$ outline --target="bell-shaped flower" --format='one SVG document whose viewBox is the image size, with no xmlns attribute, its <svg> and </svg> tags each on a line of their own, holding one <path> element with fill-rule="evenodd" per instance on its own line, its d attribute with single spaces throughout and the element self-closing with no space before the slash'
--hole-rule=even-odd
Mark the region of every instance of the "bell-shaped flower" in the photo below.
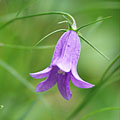
<svg viewBox="0 0 120 120">
<path fill-rule="evenodd" d="M 65 99 L 69 100 L 72 96 L 70 89 L 70 80 L 72 80 L 72 82 L 76 87 L 83 88 L 90 88 L 94 86 L 94 85 L 84 81 L 80 78 L 77 72 L 77 63 L 79 58 L 81 46 L 79 37 L 75 31 L 70 30 L 66 32 L 65 32 L 61 37 L 58 42 L 56 46 L 52 60 L 52 61 L 49 67 L 41 71 L 36 73 L 32 73 L 30 74 L 33 78 L 40 79 L 46 77 L 47 77 L 47 79 L 39 83 L 37 87 L 36 88 L 36 92 L 42 92 L 47 90 L 51 88 L 57 83 L 58 88 L 61 94 Z"/>
</svg>

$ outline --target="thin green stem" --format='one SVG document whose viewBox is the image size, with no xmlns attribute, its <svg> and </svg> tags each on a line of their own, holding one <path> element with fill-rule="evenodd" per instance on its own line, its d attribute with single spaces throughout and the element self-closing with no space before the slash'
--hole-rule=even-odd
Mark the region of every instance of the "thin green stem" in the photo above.
<svg viewBox="0 0 120 120">
<path fill-rule="evenodd" d="M 101 55 L 106 59 L 109 61 L 111 59 L 109 58 L 105 55 L 99 50 L 91 43 L 82 36 L 79 34 L 78 34 L 80 38 L 81 38 L 89 45 Z"/>
<path fill-rule="evenodd" d="M 82 118 L 80 119 L 82 120 L 86 120 L 90 117 L 98 113 L 105 112 L 106 111 L 119 110 L 120 110 L 120 107 L 106 107 L 108 108 L 103 108 L 89 113 Z"/>
<path fill-rule="evenodd" d="M 63 31 L 66 32 L 68 30 L 64 29 L 60 29 L 56 30 L 48 34 L 42 38 L 36 43 L 35 44 L 33 47 L 33 48 L 37 46 L 38 44 L 51 35 L 55 33 Z"/>
<path fill-rule="evenodd" d="M 69 26 L 72 26 L 72 22 L 65 16 L 63 14 L 63 16 L 66 20 L 67 22 L 68 20 Z"/>
<path fill-rule="evenodd" d="M 44 13 L 36 14 L 25 16 L 14 18 L 6 23 L 0 27 L 0 31 L 1 30 L 7 26 L 15 21 L 25 19 L 39 16 L 48 15 L 56 15 L 54 14 L 59 15 L 63 15 L 67 17 L 71 20 L 72 20 L 73 25 L 75 25 L 76 24 L 74 19 L 70 14 L 63 12 L 55 11 L 57 12 L 48 12 Z"/>
<path fill-rule="evenodd" d="M 100 22 L 107 19 L 112 17 L 113 16 L 109 16 L 104 18 L 103 18 L 95 21 L 82 26 L 77 28 L 76 32 L 77 32 L 81 29 L 90 25 L 95 24 L 95 23 Z"/>
</svg>

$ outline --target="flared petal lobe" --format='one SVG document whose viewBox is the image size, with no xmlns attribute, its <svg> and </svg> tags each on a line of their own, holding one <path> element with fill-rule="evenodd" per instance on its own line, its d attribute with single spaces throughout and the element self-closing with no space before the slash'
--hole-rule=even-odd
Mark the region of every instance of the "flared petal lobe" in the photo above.
<svg viewBox="0 0 120 120">
<path fill-rule="evenodd" d="M 60 74 L 58 75 L 57 84 L 58 88 L 62 96 L 67 100 L 69 100 L 72 96 L 70 89 L 70 84 L 69 86 L 70 82 L 70 76 L 71 78 L 70 73 L 66 73 L 63 75 L 64 74 Z"/>
<path fill-rule="evenodd" d="M 65 72 L 69 72 L 71 69 L 73 63 L 75 60 L 76 62 L 76 65 L 78 60 L 80 53 L 80 40 L 76 32 L 71 30 L 69 31 L 64 33 L 58 42 L 56 46 L 56 48 L 53 56 L 52 65 L 56 65 L 57 66 L 62 70 Z M 77 60 L 76 60 L 75 59 L 75 56 L 77 56 L 76 58 Z M 77 48 L 79 47 L 79 49 L 75 49 Z"/>
<path fill-rule="evenodd" d="M 47 79 L 39 83 L 37 87 L 36 88 L 36 92 L 42 92 L 47 90 L 51 88 L 56 84 L 57 80 L 57 73 L 58 75 L 57 71 L 59 70 L 58 67 L 53 67 Z"/>
<path fill-rule="evenodd" d="M 94 87 L 94 85 L 84 81 L 80 78 L 77 72 L 76 67 L 72 68 L 72 73 L 71 78 L 72 82 L 76 87 L 83 88 L 89 88 Z"/>
<path fill-rule="evenodd" d="M 30 73 L 30 74 L 33 78 L 40 79 L 48 76 L 52 68 L 49 67 L 39 72 L 34 73 Z"/>
</svg>

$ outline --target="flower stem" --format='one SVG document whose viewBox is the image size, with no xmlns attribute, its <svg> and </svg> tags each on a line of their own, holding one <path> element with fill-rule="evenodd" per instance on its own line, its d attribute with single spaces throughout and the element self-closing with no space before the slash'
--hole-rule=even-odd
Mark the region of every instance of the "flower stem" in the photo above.
<svg viewBox="0 0 120 120">
<path fill-rule="evenodd" d="M 15 21 L 23 19 L 25 19 L 34 17 L 46 15 L 55 15 L 55 14 L 59 15 L 63 15 L 69 18 L 72 22 L 72 26 L 75 30 L 76 28 L 76 23 L 74 18 L 69 14 L 65 12 L 55 11 L 57 12 L 50 12 L 35 14 L 26 16 L 18 17 L 12 19 L 6 23 L 1 26 L 0 29 L 1 30 L 4 28 L 8 25 L 14 22 Z"/>
<path fill-rule="evenodd" d="M 56 30 L 48 34 L 42 38 L 36 43 L 35 44 L 33 47 L 33 48 L 37 46 L 38 44 L 51 35 L 55 33 L 63 31 L 66 32 L 68 30 L 64 29 L 60 29 Z"/>
<path fill-rule="evenodd" d="M 107 60 L 109 61 L 111 59 L 109 58 L 105 55 L 99 50 L 91 43 L 87 40 L 81 35 L 78 33 L 78 36 L 81 38 L 89 45 L 101 55 Z"/>
<path fill-rule="evenodd" d="M 103 18 L 95 21 L 82 26 L 78 28 L 77 28 L 76 32 L 77 32 L 81 29 L 90 25 L 94 24 L 98 22 L 100 22 L 107 19 L 112 17 L 113 16 L 110 16 Z"/>
<path fill-rule="evenodd" d="M 120 110 L 120 107 L 106 107 L 108 108 L 103 108 L 89 113 L 82 118 L 81 120 L 86 120 L 90 117 L 98 113 L 106 111 L 119 110 Z"/>
</svg>

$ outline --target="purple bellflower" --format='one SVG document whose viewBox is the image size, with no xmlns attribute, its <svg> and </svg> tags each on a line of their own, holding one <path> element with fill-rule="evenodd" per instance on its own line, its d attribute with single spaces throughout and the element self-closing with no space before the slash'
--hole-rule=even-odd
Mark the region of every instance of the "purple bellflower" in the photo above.
<svg viewBox="0 0 120 120">
<path fill-rule="evenodd" d="M 91 84 L 82 80 L 79 76 L 77 72 L 77 63 L 79 58 L 80 52 L 81 47 L 80 40 L 76 32 L 71 30 L 65 32 L 61 37 L 58 42 L 56 46 L 52 60 L 52 61 L 49 67 L 41 71 L 36 73 L 32 73 L 30 74 L 33 78 L 40 79 L 46 77 L 47 77 L 47 79 L 39 83 L 37 87 L 36 88 L 36 92 L 42 92 L 47 90 L 51 88 L 57 83 L 58 88 L 62 96 L 67 100 L 69 100 L 72 96 L 70 89 L 70 80 L 72 80 L 72 82 L 76 87 L 83 88 L 90 88 L 94 86 L 94 85 Z"/>
</svg>

